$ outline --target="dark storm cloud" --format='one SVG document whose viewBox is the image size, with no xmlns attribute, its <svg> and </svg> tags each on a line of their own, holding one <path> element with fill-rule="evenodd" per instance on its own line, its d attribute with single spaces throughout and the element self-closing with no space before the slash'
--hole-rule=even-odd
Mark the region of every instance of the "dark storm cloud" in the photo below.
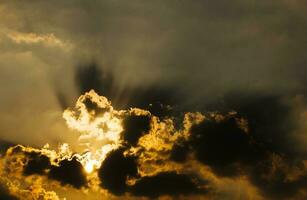
<svg viewBox="0 0 307 200">
<path fill-rule="evenodd" d="M 257 94 L 253 94 L 242 92 L 234 93 L 225 97 L 223 106 L 222 104 L 220 108 L 224 108 L 236 110 L 239 114 L 248 119 L 248 125 L 251 136 L 259 143 L 263 145 L 267 151 L 296 156 L 298 153 L 295 144 L 297 142 L 293 136 L 293 132 L 298 128 L 299 124 L 297 117 L 293 112 L 294 112 L 295 105 L 285 101 L 291 98 L 291 95 L 283 95 Z"/>
<path fill-rule="evenodd" d="M 300 144 L 299 138 L 294 135 L 301 125 L 300 112 L 305 110 L 295 111 L 299 105 L 295 102 L 288 100 L 294 97 L 287 94 L 282 96 L 258 94 L 260 95 L 238 94 L 226 97 L 225 103 L 227 106 L 237 110 L 240 114 L 248 119 L 249 132 L 253 137 L 256 143 L 260 144 L 265 151 L 270 153 L 257 161 L 256 165 L 249 167 L 248 173 L 252 183 L 262 190 L 265 196 L 275 199 L 287 199 L 293 197 L 298 194 L 299 190 L 307 186 L 305 167 L 303 163 L 306 158 L 306 151 L 299 148 Z M 298 177 L 290 177 L 294 173 L 303 173 Z"/>
<path fill-rule="evenodd" d="M 87 186 L 87 182 L 86 175 L 84 169 L 82 165 L 75 156 L 61 160 L 57 165 L 51 163 L 51 159 L 46 155 L 42 154 L 38 149 L 34 150 L 35 149 L 29 150 L 24 150 L 22 146 L 18 145 L 20 146 L 13 147 L 12 151 L 12 155 L 16 154 L 20 154 L 25 156 L 26 160 L 22 166 L 23 170 L 23 175 L 25 176 L 36 175 L 40 175 L 45 176 L 51 179 L 59 181 L 62 185 L 67 185 L 67 184 L 79 189 Z M 10 154 L 6 156 L 11 156 Z M 30 147 L 27 148 L 31 149 Z"/>
<path fill-rule="evenodd" d="M 126 157 L 123 155 L 124 149 L 118 149 L 114 151 L 110 152 L 103 162 L 98 172 L 99 177 L 101 181 L 101 186 L 106 189 L 112 193 L 116 195 L 120 195 L 126 192 L 128 187 L 126 183 L 126 178 L 127 180 L 128 176 L 133 177 L 137 176 L 138 170 L 137 172 L 137 168 L 136 159 L 133 157 Z"/>
<path fill-rule="evenodd" d="M 162 195 L 170 195 L 174 197 L 181 195 L 195 194 L 204 193 L 205 191 L 198 188 L 196 181 L 192 179 L 189 175 L 179 174 L 175 172 L 165 172 L 149 177 L 143 177 L 132 186 L 129 191 L 134 195 L 139 196 L 144 196 L 152 198 L 158 197 Z"/>
<path fill-rule="evenodd" d="M 247 119 L 248 123 L 249 136 L 259 145 L 265 150 L 267 151 L 294 157 L 306 158 L 306 150 L 300 148 L 304 143 L 304 138 L 300 140 L 297 136 L 297 132 L 301 131 L 301 126 L 305 131 L 305 121 L 306 101 L 305 96 L 294 93 L 280 95 L 269 93 L 239 91 L 241 92 L 232 92 L 219 99 L 214 105 L 207 105 L 205 109 L 210 110 L 217 110 L 227 112 L 234 110 L 243 118 Z"/>
<path fill-rule="evenodd" d="M 219 122 L 215 122 L 210 120 L 203 122 L 203 123 L 192 128 L 191 133 L 192 134 L 191 143 L 196 152 L 196 156 L 201 162 L 207 163 L 211 166 L 222 166 L 227 167 L 227 165 L 236 163 L 237 162 L 249 162 L 250 158 L 252 160 L 260 152 L 256 152 L 254 148 L 252 138 L 248 134 L 238 127 L 238 125 L 235 118 L 231 118 Z"/>
<path fill-rule="evenodd" d="M 184 162 L 186 161 L 188 153 L 192 150 L 190 150 L 190 145 L 188 143 L 184 142 L 176 144 L 172 147 L 170 158 L 170 159 L 176 162 L 180 162 L 178 163 Z"/>
<path fill-rule="evenodd" d="M 9 191 L 2 185 L 0 185 L 0 196 L 1 200 L 18 200 L 18 198 L 9 193 Z"/>
<path fill-rule="evenodd" d="M 286 160 L 281 157 L 277 157 L 277 159 L 271 158 L 258 163 L 253 167 L 249 174 L 251 182 L 257 186 L 265 196 L 267 196 L 273 199 L 287 199 L 292 197 L 296 195 L 301 189 L 305 189 L 307 186 L 307 175 L 303 174 L 297 177 L 291 177 L 291 167 L 296 171 L 293 173 L 299 173 L 299 171 L 305 171 L 304 166 L 305 167 L 301 161 L 293 161 L 292 158 Z"/>
<path fill-rule="evenodd" d="M 112 193 L 116 195 L 121 195 L 126 192 L 136 196 L 144 196 L 152 198 L 157 197 L 163 195 L 169 195 L 173 196 L 193 194 L 198 194 L 207 192 L 199 187 L 204 185 L 204 180 L 200 181 L 196 176 L 183 174 L 178 174 L 175 172 L 167 172 L 159 173 L 155 175 L 151 176 L 140 177 L 137 170 L 136 157 L 126 157 L 123 155 L 124 149 L 119 149 L 110 153 L 103 162 L 101 167 L 98 172 L 102 187 Z M 126 181 L 129 175 L 130 178 L 139 178 L 134 185 L 128 185 Z"/>
<path fill-rule="evenodd" d="M 34 152 L 33 152 L 26 153 L 26 154 L 29 160 L 28 161 L 24 167 L 24 175 L 40 174 L 43 175 L 47 173 L 46 170 L 46 169 L 50 169 L 51 165 L 50 158 L 40 153 Z"/>
<path fill-rule="evenodd" d="M 123 127 L 124 131 L 121 133 L 123 136 L 124 140 L 128 142 L 131 145 L 136 145 L 140 137 L 145 134 L 150 130 L 150 116 L 148 115 L 142 115 L 136 116 L 138 115 L 131 114 L 124 119 L 123 123 Z"/>
<path fill-rule="evenodd" d="M 286 199 L 295 196 L 302 189 L 306 188 L 306 167 L 304 163 L 306 158 L 306 151 L 301 151 L 297 148 L 299 141 L 294 134 L 296 130 L 300 127 L 299 120 L 300 114 L 294 112 L 298 105 L 295 105 L 290 96 L 278 96 L 270 94 L 249 94 L 245 92 L 238 92 L 227 96 L 219 103 L 211 108 L 218 107 L 226 112 L 234 110 L 238 111 L 239 115 L 247 119 L 248 132 L 244 131 L 239 125 L 237 117 L 227 117 L 219 121 L 208 118 L 201 123 L 192 127 L 190 140 L 174 145 L 171 154 L 171 159 L 177 162 L 188 162 L 187 155 L 190 152 L 194 152 L 197 159 L 204 164 L 210 166 L 216 175 L 220 176 L 233 177 L 240 175 L 247 175 L 253 184 L 258 188 L 265 197 L 275 199 Z M 297 176 L 294 174 L 302 174 Z"/>
<path fill-rule="evenodd" d="M 80 162 L 74 157 L 71 160 L 67 159 L 63 160 L 59 162 L 59 166 L 52 166 L 48 175 L 49 178 L 59 181 L 62 185 L 68 184 L 76 188 L 81 189 L 79 188 L 84 187 L 87 185 L 87 181 L 84 169 Z"/>
<path fill-rule="evenodd" d="M 9 147 L 15 146 L 17 144 L 14 144 L 14 143 L 3 140 L 0 139 L 0 155 L 5 153 Z"/>
<path fill-rule="evenodd" d="M 179 161 L 183 161 L 189 147 L 195 152 L 196 157 L 199 161 L 212 167 L 216 174 L 223 176 L 232 176 L 237 175 L 240 171 L 241 166 L 259 160 L 264 152 L 256 145 L 251 136 L 239 127 L 235 117 L 228 117 L 220 121 L 212 119 L 205 120 L 201 123 L 191 128 L 191 137 L 187 144 L 185 143 L 174 146 L 172 151 L 171 158 L 178 162 Z"/>
<path fill-rule="evenodd" d="M 45 155 L 44 156 L 41 152 L 35 151 L 25 151 L 22 146 L 18 145 L 19 146 L 14 146 L 12 150 L 13 155 L 15 154 L 19 154 L 24 155 L 27 161 L 24 163 L 23 168 L 23 175 L 27 176 L 36 174 L 43 175 L 47 175 L 47 169 L 48 171 L 51 167 L 51 162 L 49 157 Z"/>
</svg>

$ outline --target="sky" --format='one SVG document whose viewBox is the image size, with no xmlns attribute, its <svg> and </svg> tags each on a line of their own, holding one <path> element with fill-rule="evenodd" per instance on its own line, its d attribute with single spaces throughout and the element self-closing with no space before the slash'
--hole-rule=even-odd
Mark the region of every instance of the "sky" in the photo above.
<svg viewBox="0 0 307 200">
<path fill-rule="evenodd" d="M 158 0 L 154 1 L 96 0 L 89 1 L 77 0 L 0 0 L 0 175 L 0 199 L 123 199 L 160 199 L 269 200 L 282 199 L 299 200 L 307 198 L 307 86 L 306 78 L 307 20 L 307 2 L 303 0 L 215 0 Z"/>
</svg>

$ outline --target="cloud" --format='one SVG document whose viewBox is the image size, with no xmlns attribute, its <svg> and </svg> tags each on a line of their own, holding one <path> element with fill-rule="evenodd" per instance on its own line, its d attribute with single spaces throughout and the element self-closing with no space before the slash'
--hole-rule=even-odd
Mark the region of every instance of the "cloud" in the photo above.
<svg viewBox="0 0 307 200">
<path fill-rule="evenodd" d="M 201 190 L 195 182 L 190 176 L 182 174 L 178 174 L 175 172 L 164 172 L 151 177 L 143 177 L 132 186 L 130 190 L 133 195 L 140 196 L 144 196 L 152 198 L 156 198 L 165 195 L 169 195 L 175 198 L 181 195 L 185 195 L 203 193 L 205 192 L 205 190 Z"/>
<path fill-rule="evenodd" d="M 80 152 L 71 151 L 68 144 L 61 145 L 57 151 L 49 149 L 48 145 L 40 149 L 18 145 L 9 149 L 2 159 L 5 161 L 1 172 L 5 174 L 3 181 L 10 184 L 15 180 L 19 183 L 38 186 L 37 194 L 42 195 L 53 194 L 58 196 L 58 188 L 53 191 L 46 190 L 49 186 L 41 183 L 47 180 L 61 188 L 73 188 L 82 194 L 99 192 L 107 194 L 115 198 L 134 197 L 161 198 L 165 196 L 173 198 L 186 197 L 222 199 L 227 198 L 234 199 L 237 187 L 244 188 L 239 195 L 246 197 L 254 197 L 260 199 L 299 199 L 305 197 L 306 179 L 307 175 L 306 160 L 303 153 L 297 149 L 292 151 L 288 151 L 288 141 L 284 140 L 285 135 L 276 135 L 271 133 L 279 130 L 276 124 L 283 123 L 290 129 L 282 129 L 288 138 L 295 141 L 295 126 L 301 131 L 300 120 L 291 120 L 298 114 L 297 107 L 301 110 L 305 106 L 294 104 L 303 100 L 277 97 L 245 98 L 242 94 L 237 101 L 232 95 L 232 99 L 221 105 L 223 112 L 190 112 L 169 117 L 165 116 L 160 118 L 146 110 L 135 108 L 124 110 L 116 110 L 106 97 L 99 95 L 93 89 L 77 99 L 76 107 L 68 109 L 64 112 L 63 116 L 70 127 L 80 132 L 80 145 L 84 145 Z M 275 146 L 264 136 L 264 132 L 276 141 Z M 263 109 L 271 108 L 269 118 Z M 10 186 L 8 191 L 12 192 L 15 187 L 20 188 L 20 186 Z M 241 113 L 232 110 L 237 108 Z M 305 116 L 299 114 L 298 119 Z M 120 127 L 114 132 L 114 127 Z M 273 127 L 266 125 L 270 123 Z M 258 107 L 254 105 L 263 105 Z"/>
<path fill-rule="evenodd" d="M 0 148 L 0 155 L 2 155 L 6 152 L 8 148 L 17 145 L 15 144 L 14 143 L 3 140 L 0 140 L 0 145 L 1 143 Z"/>
<path fill-rule="evenodd" d="M 80 162 L 74 157 L 69 160 L 68 158 L 59 162 L 59 166 L 52 166 L 48 175 L 49 178 L 60 181 L 63 184 L 68 184 L 76 188 L 79 188 L 84 187 L 87 185 L 87 181 L 84 169 Z"/>
<path fill-rule="evenodd" d="M 61 155 L 61 152 L 57 153 L 54 151 L 47 149 L 48 148 L 37 149 L 30 147 L 25 147 L 20 145 L 16 145 L 18 146 L 11 147 L 7 152 L 4 158 L 9 162 L 15 163 L 14 159 L 15 155 L 18 161 L 13 167 L 12 171 L 18 171 L 18 167 L 22 171 L 22 175 L 26 176 L 37 175 L 45 176 L 51 179 L 56 180 L 63 184 L 68 184 L 76 188 L 80 188 L 87 185 L 87 181 L 84 169 L 82 165 L 75 156 L 67 154 Z"/>
<path fill-rule="evenodd" d="M 118 149 L 116 150 L 111 152 L 103 162 L 98 172 L 98 175 L 101 181 L 101 186 L 106 189 L 113 193 L 113 194 L 120 195 L 126 192 L 127 191 L 127 187 L 126 182 L 128 178 L 128 176 L 132 177 L 136 176 L 138 172 L 137 170 L 137 166 L 136 161 L 134 157 L 126 157 L 123 155 L 124 151 L 124 149 Z"/>
<path fill-rule="evenodd" d="M 188 154 L 190 151 L 190 147 L 187 143 L 183 142 L 184 143 L 179 143 L 174 145 L 172 148 L 170 158 L 171 160 L 177 162 L 181 163 L 186 161 Z"/>
<path fill-rule="evenodd" d="M 18 200 L 18 198 L 9 193 L 9 191 L 2 185 L 0 185 L 0 193 L 1 199 L 6 200 Z"/>
<path fill-rule="evenodd" d="M 300 151 L 295 146 L 301 142 L 295 138 L 294 132 L 301 126 L 300 115 L 304 112 L 304 108 L 302 107 L 299 113 L 296 108 L 299 104 L 295 103 L 295 95 L 258 94 L 254 94 L 241 92 L 236 92 L 235 94 L 231 94 L 225 97 L 223 107 L 229 109 L 234 109 L 241 115 L 248 120 L 249 131 L 255 141 L 260 143 L 269 151 L 291 156 L 300 154 Z M 299 105 L 302 106 L 302 101 Z"/>
<path fill-rule="evenodd" d="M 129 142 L 127 143 L 134 146 L 135 145 L 138 143 L 138 139 L 143 135 L 149 132 L 150 128 L 150 117 L 147 113 L 147 115 L 136 115 L 132 113 L 124 119 L 123 124 L 123 128 L 124 130 L 122 134 L 125 141 Z"/>
<path fill-rule="evenodd" d="M 263 153 L 257 145 L 253 144 L 253 140 L 249 134 L 240 128 L 237 122 L 237 118 L 233 116 L 230 116 L 223 119 L 217 121 L 208 119 L 199 124 L 192 127 L 191 132 L 191 136 L 190 143 L 191 147 L 195 152 L 197 159 L 213 168 L 217 174 L 224 175 L 222 174 L 230 175 L 238 173 L 240 166 L 236 166 L 237 164 L 241 164 L 253 162 L 258 159 Z"/>
<path fill-rule="evenodd" d="M 306 188 L 307 184 L 306 165 L 306 161 L 293 161 L 280 155 L 272 154 L 269 159 L 263 161 L 258 163 L 252 168 L 250 176 L 251 182 L 261 189 L 262 192 L 267 196 L 273 199 L 286 199 L 294 197 L 302 191 L 299 190 Z"/>
<path fill-rule="evenodd" d="M 64 48 L 69 47 L 69 46 L 68 42 L 67 44 L 56 37 L 55 36 L 54 34 L 42 34 L 28 33 L 24 33 L 18 32 L 10 31 L 7 33 L 7 37 L 8 37 L 13 41 L 18 44 L 23 43 L 30 44 L 34 44 L 41 43 L 44 45 L 51 47 L 57 47 Z"/>
<path fill-rule="evenodd" d="M 0 89 L 2 96 L 0 107 L 0 133 L 5 145 L 1 146 L 1 154 L 12 144 L 21 144 L 39 147 L 48 142 L 53 150 L 60 143 L 69 143 L 72 149 L 65 158 L 52 151 L 26 146 L 20 152 L 8 153 L 1 158 L 1 180 L 8 184 L 10 193 L 19 187 L 17 197 L 38 199 L 47 194 L 54 197 L 60 188 L 91 194 L 93 188 L 116 194 L 120 198 L 139 196 L 154 197 L 161 195 L 192 198 L 194 193 L 202 198 L 215 199 L 252 199 L 256 196 L 265 199 L 306 199 L 306 98 L 306 32 L 306 3 L 302 0 L 262 1 L 240 0 L 215 2 L 206 0 L 184 1 L 119 1 L 108 0 L 87 2 L 79 1 L 37 1 L 29 2 L 21 0 L 3 2 L 0 6 Z M 62 111 L 73 104 L 74 99 L 85 92 L 89 92 L 80 98 L 75 108 L 64 111 L 65 119 L 71 130 L 67 129 L 61 117 Z M 205 182 L 204 187 L 212 189 L 207 193 L 198 193 L 201 180 Z M 180 185 L 190 189 L 177 191 L 174 185 Z M 158 185 L 159 180 L 170 185 L 162 188 Z M 128 167 L 122 169 L 116 163 Z M 61 158 L 55 162 L 54 155 Z M 50 184 L 56 186 L 50 191 Z M 94 96 L 93 89 L 99 94 Z"/>
<path fill-rule="evenodd" d="M 187 163 L 192 161 L 188 159 L 190 154 L 195 154 L 195 158 L 205 165 L 209 166 L 217 176 L 233 178 L 243 176 L 247 176 L 251 183 L 257 187 L 265 199 L 285 199 L 289 198 L 298 199 L 305 195 L 303 191 L 306 186 L 306 163 L 305 151 L 300 148 L 295 147 L 294 145 L 301 146 L 306 141 L 300 141 L 296 134 L 297 131 L 302 125 L 301 117 L 304 117 L 301 102 L 296 97 L 263 95 L 250 96 L 245 93 L 234 93 L 237 94 L 226 97 L 224 103 L 219 105 L 222 109 L 229 110 L 235 109 L 239 114 L 232 115 L 232 112 L 228 115 L 213 114 L 208 116 L 200 123 L 192 126 L 189 139 L 181 142 L 173 146 L 170 159 L 180 163 Z M 301 107 L 298 113 L 296 107 Z"/>
<path fill-rule="evenodd" d="M 6 190 L 10 193 L 13 199 L 23 199 L 27 200 L 33 199 L 48 198 L 54 200 L 59 200 L 59 198 L 54 190 L 47 189 L 46 183 L 51 180 L 46 181 L 46 176 L 50 167 L 50 157 L 52 152 L 45 149 L 37 149 L 18 145 L 13 147 L 9 148 L 5 155 L 1 157 L 0 174 L 1 174 L 0 181 L 2 185 L 5 185 Z M 55 188 L 57 187 L 57 183 L 53 183 Z M 0 197 L 6 197 L 5 195 Z"/>
<path fill-rule="evenodd" d="M 36 152 L 30 152 L 25 154 L 28 158 L 28 162 L 25 165 L 24 170 L 24 174 L 27 175 L 38 174 L 42 174 L 42 175 L 46 174 L 46 170 L 51 168 L 51 162 L 49 157 L 40 153 Z"/>
</svg>

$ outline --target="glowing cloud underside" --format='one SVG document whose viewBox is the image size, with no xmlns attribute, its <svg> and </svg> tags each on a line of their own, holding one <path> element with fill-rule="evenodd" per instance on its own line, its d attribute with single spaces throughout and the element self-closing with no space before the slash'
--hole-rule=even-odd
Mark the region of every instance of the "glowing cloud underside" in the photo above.
<svg viewBox="0 0 307 200">
<path fill-rule="evenodd" d="M 48 144 L 40 149 L 19 145 L 10 148 L 1 160 L 2 164 L 0 170 L 0 182 L 5 184 L 10 192 L 16 196 L 22 198 L 29 195 L 29 199 L 61 199 L 56 191 L 61 190 L 63 185 L 79 189 L 86 194 L 90 191 L 101 193 L 109 192 L 116 195 L 121 195 L 128 193 L 138 196 L 158 197 L 154 195 L 173 194 L 177 192 L 184 194 L 198 194 L 206 191 L 211 187 L 224 188 L 223 184 L 230 184 L 229 181 L 218 178 L 217 174 L 223 171 L 223 167 L 233 170 L 240 169 L 255 163 L 263 163 L 261 162 L 275 163 L 271 153 L 263 153 L 269 157 L 256 157 L 252 162 L 249 157 L 255 154 L 261 154 L 257 145 L 251 136 L 247 120 L 241 117 L 234 111 L 222 114 L 213 111 L 205 115 L 199 112 L 193 112 L 184 113 L 181 118 L 169 117 L 160 118 L 143 109 L 133 108 L 126 110 L 117 110 L 113 108 L 111 103 L 106 97 L 98 95 L 95 91 L 91 90 L 78 98 L 74 108 L 69 108 L 64 111 L 63 116 L 69 128 L 75 131 L 79 136 L 78 142 L 81 150 L 74 152 L 67 143 L 61 144 L 57 150 L 50 149 Z M 169 190 L 157 190 L 157 194 L 145 187 L 157 189 L 160 181 L 169 181 L 173 184 L 184 184 L 178 186 L 186 189 L 181 191 L 176 190 L 170 186 Z M 248 178 L 244 175 L 238 180 L 234 179 L 231 184 L 236 184 L 243 181 L 247 191 L 251 191 L 256 200 L 261 195 L 249 182 Z M 300 174 L 305 174 L 305 167 L 294 171 Z M 276 155 L 280 162 L 284 162 L 282 156 Z M 225 162 L 219 167 L 221 160 L 228 160 Z M 295 176 L 294 182 L 301 178 Z M 220 149 L 227 148 L 227 152 Z M 35 196 L 32 195 L 35 187 Z"/>
<path fill-rule="evenodd" d="M 99 168 L 101 163 L 104 159 L 107 153 L 115 149 L 119 146 L 121 142 L 120 138 L 120 134 L 123 130 L 121 123 L 122 123 L 121 115 L 123 111 L 118 111 L 114 110 L 107 98 L 100 96 L 92 90 L 91 91 L 80 96 L 78 100 L 74 109 L 68 109 L 64 111 L 63 116 L 66 121 L 68 126 L 72 129 L 76 130 L 80 132 L 80 138 L 79 136 L 80 143 L 86 146 L 85 150 L 86 152 L 80 161 L 84 165 L 86 172 L 91 172 L 95 169 Z"/>
</svg>

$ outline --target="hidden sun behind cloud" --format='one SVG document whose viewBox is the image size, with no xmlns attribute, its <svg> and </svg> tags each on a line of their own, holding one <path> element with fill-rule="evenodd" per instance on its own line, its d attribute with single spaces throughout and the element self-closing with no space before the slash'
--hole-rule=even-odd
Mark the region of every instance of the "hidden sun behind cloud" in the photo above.
<svg viewBox="0 0 307 200">
<path fill-rule="evenodd" d="M 307 162 L 303 159 L 294 160 L 286 154 L 259 140 L 259 136 L 250 124 L 249 120 L 235 111 L 230 111 L 225 113 L 213 112 L 202 113 L 198 112 L 187 112 L 180 116 L 168 116 L 161 118 L 154 115 L 149 111 L 138 108 L 132 108 L 125 110 L 115 110 L 108 99 L 92 90 L 79 97 L 74 108 L 69 108 L 64 111 L 63 116 L 69 128 L 76 130 L 79 135 L 79 144 L 82 150 L 73 151 L 67 143 L 61 144 L 58 149 L 54 150 L 47 144 L 41 149 L 28 146 L 18 145 L 9 148 L 1 160 L 1 183 L 5 185 L 4 190 L 6 194 L 16 198 L 24 199 L 24 196 L 35 199 L 59 199 L 68 198 L 63 192 L 63 187 L 76 190 L 85 195 L 95 194 L 109 198 L 136 198 L 140 197 L 155 198 L 161 197 L 180 198 L 208 198 L 219 199 L 221 195 L 232 196 L 233 192 L 225 190 L 226 186 L 239 184 L 245 190 L 240 194 L 247 198 L 258 199 L 282 199 L 295 196 L 301 197 L 305 195 Z"/>
</svg>

